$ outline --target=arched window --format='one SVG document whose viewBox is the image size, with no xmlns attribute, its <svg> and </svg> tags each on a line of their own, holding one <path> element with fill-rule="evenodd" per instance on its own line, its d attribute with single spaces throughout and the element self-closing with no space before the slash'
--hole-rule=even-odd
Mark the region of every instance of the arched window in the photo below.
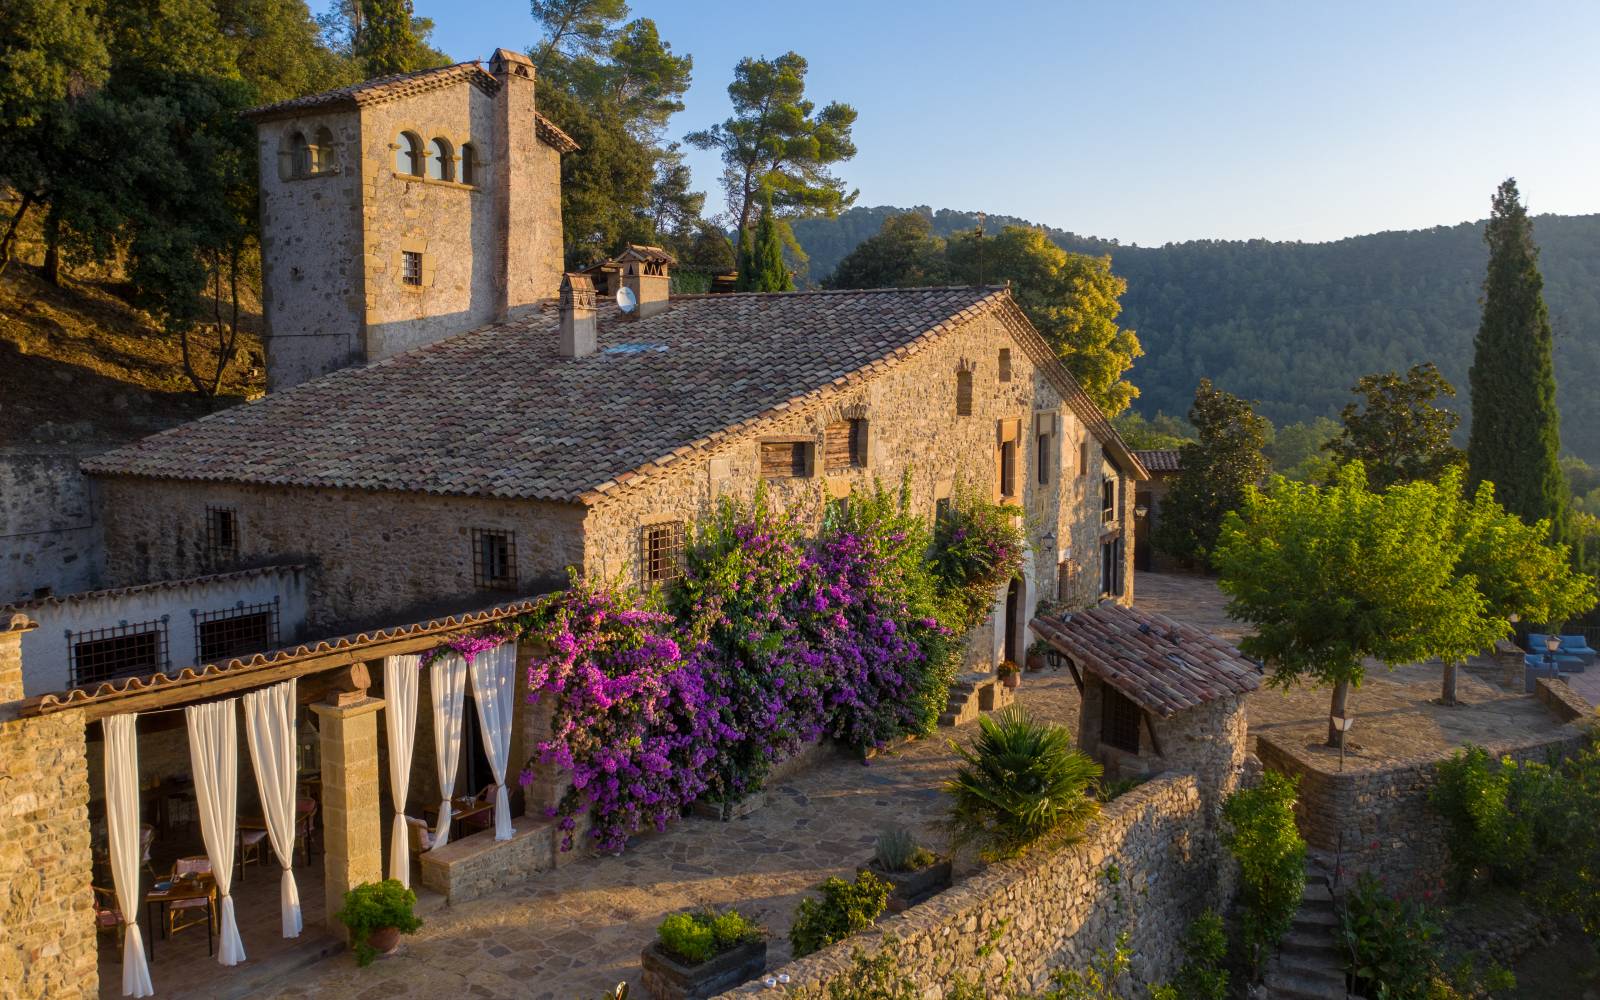
<svg viewBox="0 0 1600 1000">
<path fill-rule="evenodd" d="M 460 149 L 459 158 L 459 179 L 462 184 L 473 185 L 478 182 L 475 149 L 472 143 L 464 143 Z"/>
<path fill-rule="evenodd" d="M 431 179 L 449 181 L 454 179 L 453 151 L 450 143 L 442 138 L 435 138 L 427 146 L 427 176 Z"/>
<path fill-rule="evenodd" d="M 315 136 L 315 144 L 312 150 L 311 167 L 313 173 L 321 174 L 333 171 L 337 166 L 334 147 L 334 140 L 331 131 L 325 126 L 317 129 Z"/>
<path fill-rule="evenodd" d="M 401 132 L 396 139 L 396 153 L 395 170 L 399 173 L 420 176 L 424 174 L 425 160 L 421 140 L 411 132 Z"/>
<path fill-rule="evenodd" d="M 295 131 L 290 138 L 290 176 L 294 178 L 303 178 L 309 176 L 312 171 L 310 148 L 303 133 Z"/>
</svg>

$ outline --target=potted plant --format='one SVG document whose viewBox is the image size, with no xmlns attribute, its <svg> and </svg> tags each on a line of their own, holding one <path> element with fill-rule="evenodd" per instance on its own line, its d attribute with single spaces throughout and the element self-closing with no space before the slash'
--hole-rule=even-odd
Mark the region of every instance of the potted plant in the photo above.
<svg viewBox="0 0 1600 1000">
<path fill-rule="evenodd" d="M 1020 669 L 1014 661 L 1007 659 L 1001 661 L 996 670 L 997 678 L 1008 689 L 1016 689 L 1020 683 Z"/>
<path fill-rule="evenodd" d="M 366 966 L 381 955 L 392 954 L 398 946 L 400 934 L 413 934 L 424 923 L 413 912 L 416 901 L 416 894 L 394 878 L 378 882 L 362 884 L 346 892 L 343 907 L 334 915 L 348 928 L 359 966 Z"/>
<path fill-rule="evenodd" d="M 949 858 L 940 856 L 920 845 L 912 833 L 903 827 L 891 827 L 878 835 L 873 857 L 866 866 L 857 871 L 869 871 L 892 886 L 887 908 L 891 912 L 900 912 L 925 900 L 950 886 L 952 879 L 952 864 Z"/>
<path fill-rule="evenodd" d="M 1026 667 L 1029 672 L 1038 672 L 1043 670 L 1047 664 L 1047 655 L 1051 649 L 1050 645 L 1043 639 L 1035 639 L 1028 647 L 1026 653 Z"/>
<path fill-rule="evenodd" d="M 647 994 L 657 1000 L 688 1000 L 713 996 L 753 979 L 765 970 L 767 953 L 766 932 L 735 910 L 704 910 L 671 914 L 657 927 L 657 938 L 641 952 L 641 981 Z"/>
</svg>

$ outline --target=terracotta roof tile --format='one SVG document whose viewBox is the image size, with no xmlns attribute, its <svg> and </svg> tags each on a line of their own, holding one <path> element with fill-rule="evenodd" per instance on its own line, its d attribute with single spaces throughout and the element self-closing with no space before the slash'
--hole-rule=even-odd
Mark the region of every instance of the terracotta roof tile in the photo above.
<svg viewBox="0 0 1600 1000">
<path fill-rule="evenodd" d="M 28 599 L 0 605 L 0 615 L 51 606 L 60 606 L 98 599 L 120 597 L 183 588 L 196 585 L 249 579 L 265 575 L 305 571 L 305 564 L 289 563 L 268 565 L 166 581 L 158 581 L 124 587 L 81 592 Z"/>
<path fill-rule="evenodd" d="M 1181 472 L 1181 452 L 1177 449 L 1162 449 L 1160 450 L 1139 450 L 1134 453 L 1147 470 L 1153 473 L 1166 472 Z"/>
<path fill-rule="evenodd" d="M 613 305 L 600 306 L 599 353 L 576 359 L 557 356 L 558 312 L 549 307 L 523 320 L 482 328 L 369 366 L 344 369 L 91 458 L 82 465 L 90 473 L 583 502 L 614 488 L 627 473 L 652 471 L 833 384 L 866 378 L 974 314 L 1011 303 L 1003 289 L 958 287 L 674 297 L 667 311 L 644 320 L 622 321 Z"/>
<path fill-rule="evenodd" d="M 1165 718 L 1221 697 L 1246 694 L 1260 686 L 1261 672 L 1234 647 L 1193 626 L 1157 614 L 1108 603 L 1097 608 L 1056 617 L 1039 615 L 1029 627 L 1050 645 L 1142 707 Z"/>
</svg>

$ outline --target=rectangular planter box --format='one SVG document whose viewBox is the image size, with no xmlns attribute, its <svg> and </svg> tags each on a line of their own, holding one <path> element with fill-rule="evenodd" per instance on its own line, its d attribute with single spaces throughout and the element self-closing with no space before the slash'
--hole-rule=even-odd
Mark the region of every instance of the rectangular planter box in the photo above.
<svg viewBox="0 0 1600 1000">
<path fill-rule="evenodd" d="M 731 802 L 699 799 L 692 804 L 692 811 L 695 816 L 713 820 L 728 821 L 754 813 L 768 804 L 769 797 L 766 791 L 758 791 Z"/>
<path fill-rule="evenodd" d="M 641 981 L 647 995 L 655 1000 L 703 1000 L 743 984 L 759 976 L 766 969 L 767 943 L 762 941 L 742 945 L 697 966 L 685 966 L 666 954 L 658 942 L 653 942 L 641 951 Z"/>
<path fill-rule="evenodd" d="M 889 912 L 899 912 L 925 901 L 950 886 L 952 881 L 952 861 L 946 858 L 916 872 L 886 872 L 879 868 L 875 861 L 858 868 L 858 873 L 868 871 L 894 886 L 888 904 Z"/>
</svg>

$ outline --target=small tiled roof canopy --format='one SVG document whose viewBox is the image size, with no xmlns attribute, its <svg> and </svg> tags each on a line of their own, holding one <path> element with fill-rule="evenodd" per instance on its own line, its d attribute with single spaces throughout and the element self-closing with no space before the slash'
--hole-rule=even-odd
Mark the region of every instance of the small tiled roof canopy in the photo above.
<svg viewBox="0 0 1600 1000">
<path fill-rule="evenodd" d="M 830 391 L 874 376 L 981 314 L 998 313 L 1128 475 L 1146 478 L 1116 433 L 1053 355 L 1004 288 L 957 287 L 672 297 L 670 309 L 644 320 L 625 321 L 609 303 L 598 307 L 598 353 L 577 358 L 558 355 L 559 313 L 551 307 L 521 319 L 472 331 L 363 367 L 346 368 L 87 459 L 81 466 L 90 473 L 175 479 L 400 491 L 589 503 L 753 424 Z"/>
<path fill-rule="evenodd" d="M 1139 450 L 1134 453 L 1146 469 L 1152 473 L 1181 472 L 1181 452 L 1177 449 L 1163 449 L 1161 450 Z"/>
<path fill-rule="evenodd" d="M 1196 628 L 1153 613 L 1111 604 L 1058 617 L 1038 616 L 1029 625 L 1034 632 L 1084 670 L 1089 671 L 1146 710 L 1165 718 L 1218 698 L 1246 694 L 1260 686 L 1260 672 L 1237 649 Z"/>
<path fill-rule="evenodd" d="M 246 118 L 259 121 L 295 116 L 314 111 L 353 110 L 468 82 L 493 97 L 500 90 L 500 81 L 473 60 L 443 67 L 381 77 L 318 93 L 294 98 L 247 110 L 243 114 Z M 547 119 L 535 113 L 536 136 L 546 144 L 562 152 L 572 152 L 579 148 L 577 142 Z"/>
</svg>

